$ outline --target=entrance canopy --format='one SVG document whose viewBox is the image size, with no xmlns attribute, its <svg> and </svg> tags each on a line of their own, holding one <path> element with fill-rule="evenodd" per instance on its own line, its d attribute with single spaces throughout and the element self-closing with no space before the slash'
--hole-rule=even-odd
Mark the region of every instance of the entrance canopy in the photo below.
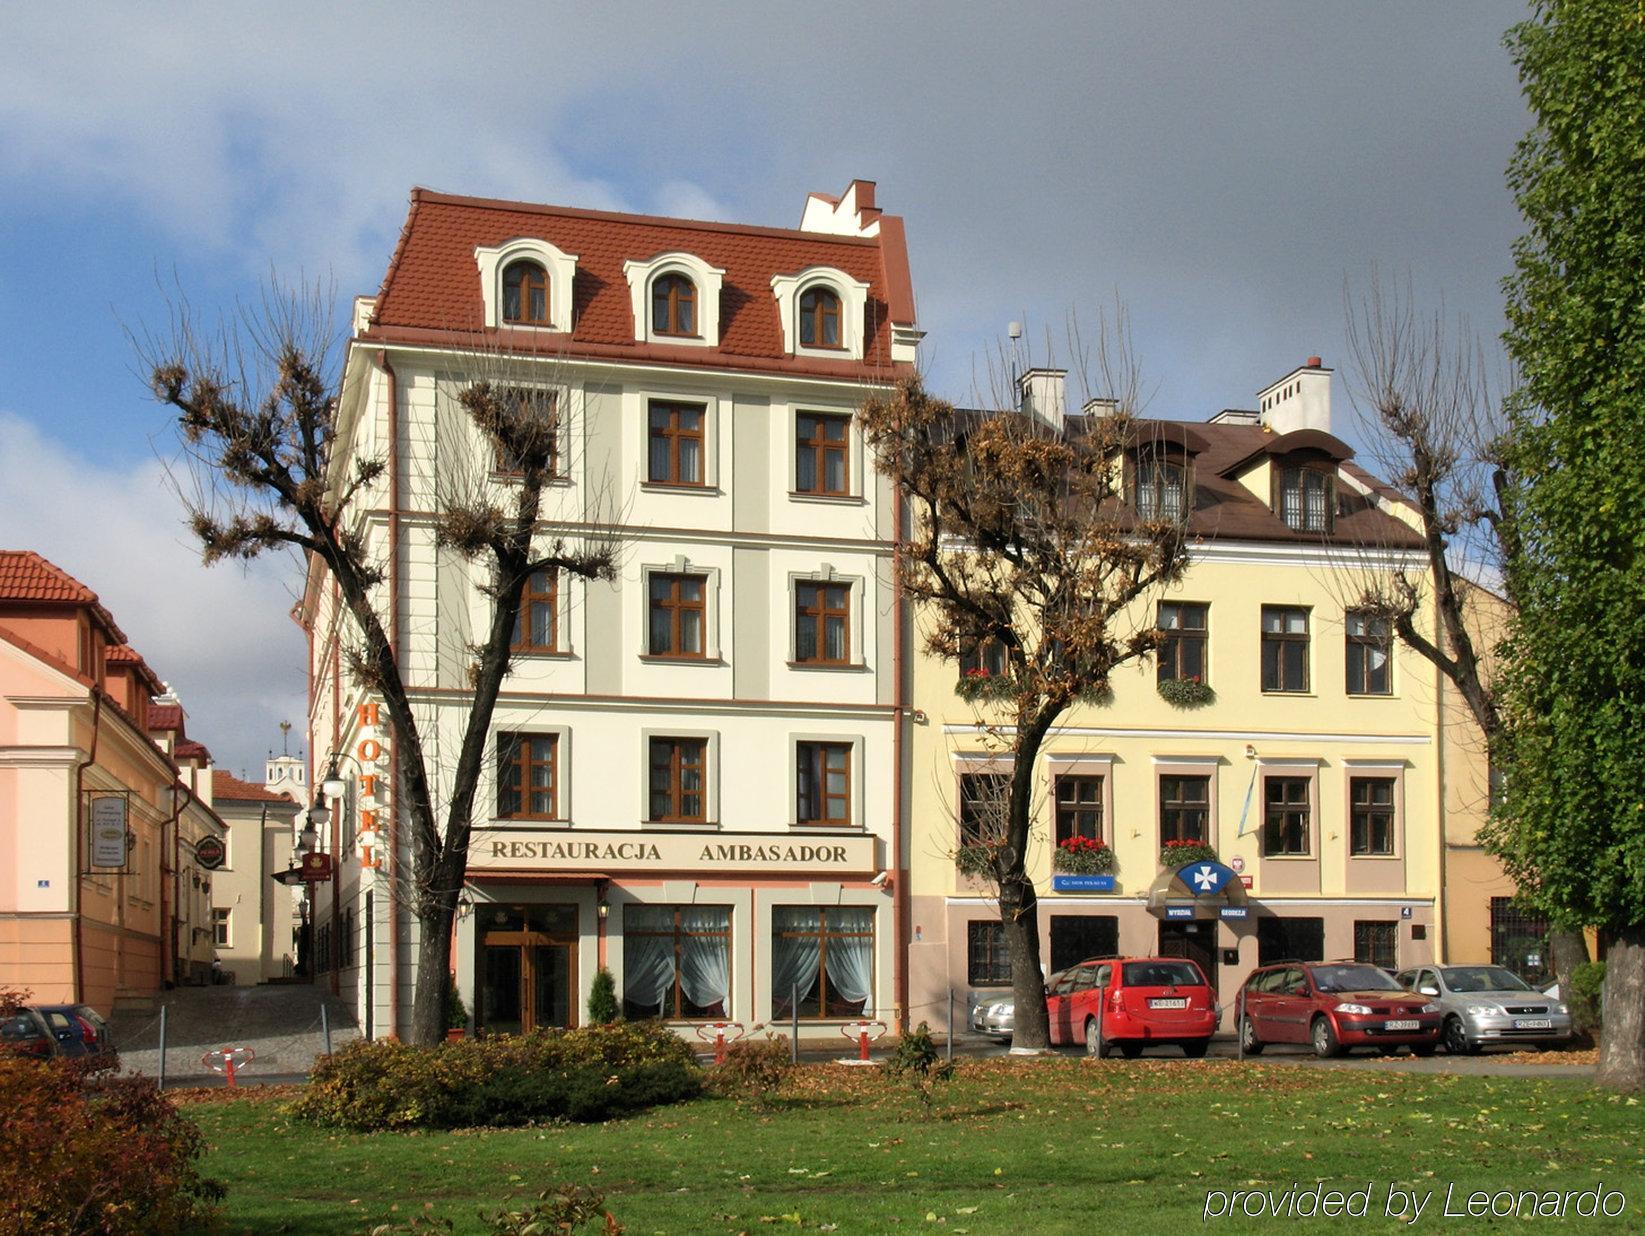
<svg viewBox="0 0 1645 1236">
<path fill-rule="evenodd" d="M 1150 887 L 1146 907 L 1151 914 L 1166 920 L 1230 919 L 1244 921 L 1250 914 L 1246 891 L 1238 874 L 1224 864 L 1202 860 L 1162 871 Z"/>
</svg>

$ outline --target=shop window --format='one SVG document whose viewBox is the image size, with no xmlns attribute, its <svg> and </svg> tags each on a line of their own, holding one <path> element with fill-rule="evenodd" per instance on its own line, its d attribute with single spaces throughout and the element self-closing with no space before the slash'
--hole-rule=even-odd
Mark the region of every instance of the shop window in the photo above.
<svg viewBox="0 0 1645 1236">
<path fill-rule="evenodd" d="M 1552 960 L 1548 946 L 1550 923 L 1544 916 L 1524 909 L 1508 897 L 1492 897 L 1490 905 L 1491 946 L 1491 963 L 1510 970 L 1532 985 L 1539 987 L 1548 981 L 1552 972 Z"/>
<path fill-rule="evenodd" d="M 967 926 L 968 984 L 973 987 L 1008 986 L 1011 982 L 1011 966 L 1002 923 L 998 920 L 973 920 Z"/>
<path fill-rule="evenodd" d="M 1369 964 L 1391 971 L 1397 968 L 1397 921 L 1355 921 L 1354 926 L 1354 960 Z"/>
<path fill-rule="evenodd" d="M 1064 971 L 1087 959 L 1117 955 L 1119 951 L 1118 917 L 1105 915 L 1051 915 L 1050 920 L 1050 967 L 1052 974 Z"/>
<path fill-rule="evenodd" d="M 1285 961 L 1315 962 L 1324 960 L 1324 919 L 1315 917 L 1264 917 L 1258 919 L 1258 966 L 1267 966 Z"/>
<path fill-rule="evenodd" d="M 873 1011 L 873 910 L 866 907 L 773 907 L 771 984 L 774 1019 L 780 1021 L 798 1014 L 801 1018 L 856 1018 Z"/>
<path fill-rule="evenodd" d="M 731 980 L 730 964 L 731 914 L 729 907 L 686 905 L 629 905 L 623 911 L 624 1016 L 630 1019 L 661 1017 L 671 1019 L 722 1018 L 728 1015 Z"/>
</svg>

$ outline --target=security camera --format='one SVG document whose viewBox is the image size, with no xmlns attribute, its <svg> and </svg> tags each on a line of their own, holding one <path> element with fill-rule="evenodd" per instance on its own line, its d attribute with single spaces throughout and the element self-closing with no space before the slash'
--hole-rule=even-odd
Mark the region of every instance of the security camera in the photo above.
<svg viewBox="0 0 1645 1236">
<path fill-rule="evenodd" d="M 876 887 L 882 887 L 886 884 L 890 877 L 890 871 L 881 871 L 872 879 L 871 884 Z"/>
</svg>

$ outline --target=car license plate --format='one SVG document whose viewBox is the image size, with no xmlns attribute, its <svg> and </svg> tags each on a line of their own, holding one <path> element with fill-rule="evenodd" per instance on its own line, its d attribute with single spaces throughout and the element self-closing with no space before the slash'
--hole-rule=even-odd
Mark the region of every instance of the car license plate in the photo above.
<svg viewBox="0 0 1645 1236">
<path fill-rule="evenodd" d="M 1552 1029 L 1552 1019 L 1516 1019 L 1514 1023 L 1515 1030 L 1529 1030 Z"/>
<path fill-rule="evenodd" d="M 1393 1031 L 1412 1031 L 1420 1029 L 1420 1022 L 1416 1020 L 1390 1020 L 1385 1022 L 1384 1030 Z"/>
<path fill-rule="evenodd" d="M 1157 1009 L 1185 1009 L 1187 1005 L 1187 998 L 1150 998 L 1148 1003 L 1150 1008 Z"/>
</svg>

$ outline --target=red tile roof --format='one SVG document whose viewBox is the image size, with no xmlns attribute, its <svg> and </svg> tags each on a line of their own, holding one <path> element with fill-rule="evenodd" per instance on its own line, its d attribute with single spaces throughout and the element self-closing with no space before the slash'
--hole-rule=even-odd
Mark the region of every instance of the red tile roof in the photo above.
<svg viewBox="0 0 1645 1236">
<path fill-rule="evenodd" d="M 182 731 L 184 726 L 183 711 L 179 705 L 151 704 L 147 711 L 149 730 Z"/>
<path fill-rule="evenodd" d="M 117 642 L 124 643 L 125 637 L 94 591 L 37 553 L 26 550 L 0 550 L 0 602 L 20 602 L 33 604 L 80 605 L 91 607 L 106 625 Z"/>
<path fill-rule="evenodd" d="M 183 738 L 174 745 L 173 758 L 178 760 L 185 759 L 198 759 L 209 764 L 211 760 L 210 752 L 204 745 L 194 740 Z"/>
<path fill-rule="evenodd" d="M 880 216 L 880 236 L 872 238 L 562 208 L 440 194 L 421 188 L 413 190 L 409 213 L 377 298 L 368 338 L 431 344 L 505 337 L 509 349 L 677 364 L 766 369 L 860 378 L 865 368 L 890 373 L 890 322 L 912 322 L 914 309 L 902 223 L 896 216 Z M 483 329 L 484 311 L 476 247 L 495 247 L 520 236 L 545 240 L 578 257 L 572 334 Z M 628 260 L 644 261 L 668 251 L 686 251 L 723 270 L 719 348 L 636 343 L 631 296 L 623 265 Z M 864 362 L 787 356 L 771 279 L 825 264 L 869 284 Z"/>
<path fill-rule="evenodd" d="M 290 793 L 270 791 L 260 785 L 245 781 L 225 771 L 212 770 L 213 800 L 295 803 Z"/>
</svg>

